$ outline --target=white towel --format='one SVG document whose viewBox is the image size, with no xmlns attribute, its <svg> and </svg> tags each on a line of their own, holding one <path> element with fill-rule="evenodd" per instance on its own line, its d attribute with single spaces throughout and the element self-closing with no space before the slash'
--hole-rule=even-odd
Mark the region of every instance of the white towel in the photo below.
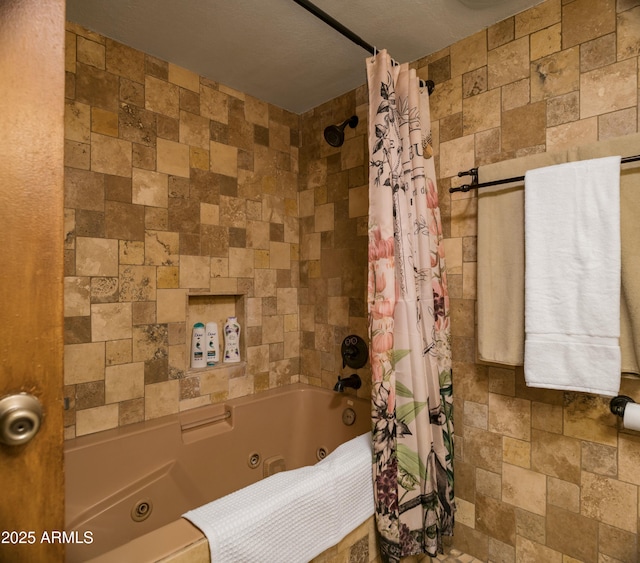
<svg viewBox="0 0 640 563">
<path fill-rule="evenodd" d="M 621 363 L 619 346 L 620 324 L 620 156 L 557 165 L 529 171 L 525 176 L 525 344 L 524 367 L 527 386 L 579 391 L 614 396 L 619 392 Z"/>
<path fill-rule="evenodd" d="M 305 563 L 337 543 L 373 514 L 374 505 L 371 466 L 371 434 L 367 433 L 342 445 L 316 465 L 279 473 L 183 515 L 203 532 L 208 539 L 212 561 L 216 563 L 252 563 L 258 561 L 266 563 Z"/>
</svg>

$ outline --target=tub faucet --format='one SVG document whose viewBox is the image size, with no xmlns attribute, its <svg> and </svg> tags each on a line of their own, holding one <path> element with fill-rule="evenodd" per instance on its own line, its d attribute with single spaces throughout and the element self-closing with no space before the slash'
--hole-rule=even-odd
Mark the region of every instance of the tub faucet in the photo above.
<svg viewBox="0 0 640 563">
<path fill-rule="evenodd" d="M 359 389 L 361 386 L 361 379 L 355 372 L 346 378 L 342 378 L 338 375 L 338 380 L 334 387 L 334 391 L 339 392 L 344 392 L 345 387 L 350 387 L 354 389 Z"/>
</svg>

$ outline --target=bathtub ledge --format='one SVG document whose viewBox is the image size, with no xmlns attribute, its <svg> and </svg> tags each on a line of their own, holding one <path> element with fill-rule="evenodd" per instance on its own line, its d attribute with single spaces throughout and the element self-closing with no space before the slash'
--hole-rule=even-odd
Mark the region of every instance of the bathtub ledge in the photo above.
<svg viewBox="0 0 640 563">
<path fill-rule="evenodd" d="M 154 531 L 146 534 L 95 558 L 86 563 L 120 563 L 127 560 L 142 563 L 170 562 L 175 563 L 185 562 L 196 563 L 209 563 L 210 559 L 208 543 L 202 532 L 186 520 L 181 518 Z"/>
</svg>

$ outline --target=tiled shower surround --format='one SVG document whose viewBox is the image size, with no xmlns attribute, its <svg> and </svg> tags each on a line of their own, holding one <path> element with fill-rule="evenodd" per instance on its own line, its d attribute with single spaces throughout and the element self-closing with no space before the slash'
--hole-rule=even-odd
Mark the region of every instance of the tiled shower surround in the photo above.
<svg viewBox="0 0 640 563">
<path fill-rule="evenodd" d="M 341 338 L 353 332 L 366 336 L 367 94 L 365 85 L 298 116 L 69 24 L 67 57 L 66 243 L 67 247 L 66 332 L 67 436 L 81 435 L 301 380 L 331 388 L 338 373 L 343 373 L 339 353 Z M 640 52 L 640 0 L 549 0 L 414 63 L 420 76 L 436 81 L 431 107 L 449 277 L 455 399 L 457 516 L 453 547 L 486 562 L 597 563 L 638 562 L 639 434 L 620 430 L 605 397 L 526 388 L 521 370 L 486 366 L 475 362 L 476 193 L 447 193 L 461 169 L 638 132 L 638 56 Z M 199 373 L 187 370 L 187 297 L 198 292 L 243 296 L 245 364 Z M 322 139 L 323 128 L 355 114 L 361 119 L 340 149 L 329 147 Z M 640 400 L 639 380 L 625 377 L 621 392 Z"/>
</svg>

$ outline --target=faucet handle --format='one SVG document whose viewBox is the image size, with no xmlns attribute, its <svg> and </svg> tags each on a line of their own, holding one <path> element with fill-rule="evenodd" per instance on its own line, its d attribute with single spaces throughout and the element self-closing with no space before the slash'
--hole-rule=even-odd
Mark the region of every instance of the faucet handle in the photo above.
<svg viewBox="0 0 640 563">
<path fill-rule="evenodd" d="M 343 368 L 349 366 L 350 368 L 357 369 L 364 367 L 368 358 L 368 348 L 366 342 L 360 337 L 356 335 L 349 335 L 344 340 L 341 347 L 341 353 L 343 361 Z"/>
</svg>

